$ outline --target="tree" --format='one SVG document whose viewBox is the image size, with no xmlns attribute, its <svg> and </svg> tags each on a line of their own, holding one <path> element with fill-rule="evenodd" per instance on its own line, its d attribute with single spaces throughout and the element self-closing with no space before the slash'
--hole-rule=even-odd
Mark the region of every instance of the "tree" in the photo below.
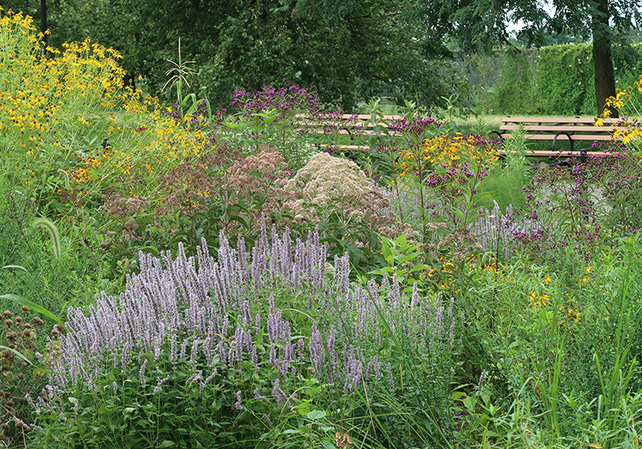
<svg viewBox="0 0 642 449">
<path fill-rule="evenodd" d="M 445 61 L 431 60 L 415 23 L 405 20 L 406 0 L 234 0 L 213 2 L 205 0 L 97 0 L 90 2 L 79 0 L 48 0 L 48 23 L 51 28 L 50 45 L 59 46 L 65 41 L 91 39 L 107 46 L 112 46 L 123 54 L 122 62 L 132 81 L 142 74 L 152 92 L 158 93 L 166 81 L 167 61 L 177 59 L 176 48 L 180 36 L 183 58 L 196 61 L 197 77 L 190 81 L 197 95 L 208 98 L 214 104 L 227 104 L 235 88 L 258 89 L 264 84 L 299 83 L 317 90 L 323 100 L 339 104 L 348 110 L 359 99 L 388 94 L 436 104 L 442 96 L 450 96 L 464 81 Z M 38 16 L 38 3 L 33 0 L 4 0 L 14 9 Z"/>
<path fill-rule="evenodd" d="M 538 0 L 414 0 L 413 14 L 425 26 L 425 38 L 434 42 L 436 37 L 441 35 L 455 37 L 463 49 L 469 51 L 489 50 L 498 44 L 508 44 L 509 35 L 506 24 L 520 22 L 524 25 L 519 32 L 519 37 L 536 46 L 543 44 L 545 32 L 568 32 L 593 41 L 593 60 L 594 64 L 596 100 L 598 109 L 597 114 L 601 113 L 607 97 L 615 94 L 615 86 L 611 48 L 616 31 L 642 24 L 641 0 L 549 0 L 548 5 Z"/>
</svg>

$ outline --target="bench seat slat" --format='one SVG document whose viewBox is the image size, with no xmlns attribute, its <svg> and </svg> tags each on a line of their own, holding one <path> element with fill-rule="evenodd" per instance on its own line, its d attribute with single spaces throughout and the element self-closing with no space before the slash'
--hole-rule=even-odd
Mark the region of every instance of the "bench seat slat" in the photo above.
<svg viewBox="0 0 642 449">
<path fill-rule="evenodd" d="M 610 133 L 617 129 L 623 131 L 627 128 L 607 126 L 601 127 L 578 125 L 561 126 L 539 125 L 527 125 L 522 127 L 524 131 L 538 131 L 550 133 L 564 132 L 575 133 L 581 132 L 597 134 Z M 500 131 L 508 131 L 519 130 L 521 126 L 513 125 L 500 125 Z"/>
<path fill-rule="evenodd" d="M 572 140 L 577 141 L 611 141 L 613 140 L 612 136 L 607 134 L 597 135 L 580 134 L 572 135 Z M 527 134 L 523 137 L 528 140 L 547 140 L 551 141 L 555 139 L 555 134 Z M 558 136 L 557 140 L 568 140 L 567 136 L 563 134 Z M 507 134 L 502 136 L 505 138 L 513 138 L 513 134 Z"/>
<path fill-rule="evenodd" d="M 526 153 L 527 156 L 544 157 L 579 157 L 583 154 L 579 151 L 563 151 L 541 150 L 532 150 Z M 586 154 L 589 157 L 610 157 L 614 155 L 613 153 L 605 152 L 587 151 Z M 506 151 L 502 150 L 498 150 L 500 155 L 505 155 Z"/>
<path fill-rule="evenodd" d="M 566 118 L 536 117 L 503 117 L 501 120 L 502 123 L 545 124 L 555 125 L 576 124 L 595 124 L 595 118 L 582 118 L 578 117 Z M 605 118 L 600 120 L 606 124 L 616 124 L 620 119 L 609 118 Z"/>
</svg>

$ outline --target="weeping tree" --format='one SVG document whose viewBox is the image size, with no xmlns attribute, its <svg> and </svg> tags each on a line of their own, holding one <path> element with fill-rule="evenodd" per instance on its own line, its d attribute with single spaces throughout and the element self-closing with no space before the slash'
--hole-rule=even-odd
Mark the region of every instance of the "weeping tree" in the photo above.
<svg viewBox="0 0 642 449">
<path fill-rule="evenodd" d="M 597 113 L 602 114 L 606 98 L 615 94 L 615 83 L 613 70 L 612 45 L 620 35 L 618 31 L 627 30 L 642 23 L 642 0 L 551 0 L 547 3 L 536 0 L 461 0 L 457 1 L 431 0 L 412 0 L 411 14 L 424 26 L 424 39 L 429 42 L 447 42 L 437 37 L 455 38 L 464 51 L 487 51 L 500 44 L 509 44 L 509 33 L 506 24 L 519 22 L 523 24 L 518 36 L 534 46 L 543 45 L 546 33 L 570 33 L 593 42 L 593 56 Z"/>
</svg>

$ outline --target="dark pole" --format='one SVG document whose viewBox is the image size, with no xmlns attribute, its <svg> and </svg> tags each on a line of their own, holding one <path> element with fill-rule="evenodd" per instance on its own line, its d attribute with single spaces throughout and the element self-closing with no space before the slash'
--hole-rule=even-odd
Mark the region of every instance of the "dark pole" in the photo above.
<svg viewBox="0 0 642 449">
<path fill-rule="evenodd" d="M 40 13 L 41 19 L 41 31 L 43 34 L 43 40 L 46 47 L 47 41 L 47 36 L 46 32 L 47 28 L 47 13 L 46 0 L 41 0 L 41 9 Z"/>
</svg>

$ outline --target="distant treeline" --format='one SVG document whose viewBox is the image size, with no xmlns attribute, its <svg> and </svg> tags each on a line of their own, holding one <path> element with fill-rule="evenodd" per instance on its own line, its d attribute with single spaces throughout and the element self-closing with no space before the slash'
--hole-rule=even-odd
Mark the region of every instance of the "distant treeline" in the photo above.
<svg viewBox="0 0 642 449">
<path fill-rule="evenodd" d="M 515 50 L 499 51 L 489 55 L 471 55 L 457 54 L 456 59 L 460 70 L 469 82 L 470 89 L 468 104 L 482 111 L 500 114 L 533 114 L 566 115 L 595 114 L 596 110 L 592 45 L 579 43 L 543 47 L 537 50 Z M 617 86 L 623 90 L 633 85 L 642 73 L 642 43 L 629 46 L 613 46 L 615 72 Z"/>
</svg>

